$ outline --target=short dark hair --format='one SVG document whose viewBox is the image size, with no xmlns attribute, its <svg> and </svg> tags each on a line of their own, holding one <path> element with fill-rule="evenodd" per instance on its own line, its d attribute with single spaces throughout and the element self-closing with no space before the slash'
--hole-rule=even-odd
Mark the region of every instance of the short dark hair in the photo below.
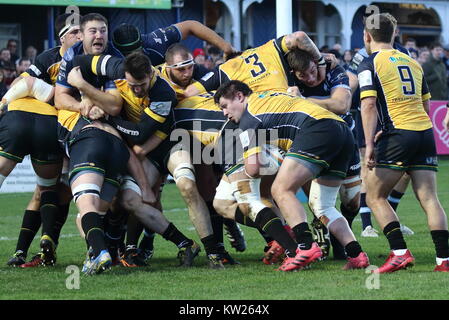
<svg viewBox="0 0 449 320">
<path fill-rule="evenodd" d="M 397 25 L 397 21 L 391 14 L 387 13 L 382 13 L 378 14 L 373 14 L 367 17 L 364 22 L 365 29 L 372 37 L 376 42 L 386 43 L 390 43 L 391 41 Z M 377 19 L 379 23 L 374 23 Z"/>
<path fill-rule="evenodd" d="M 58 16 L 55 21 L 55 34 L 58 39 L 61 31 L 69 22 L 70 26 L 78 25 L 75 23 L 71 23 L 77 21 L 81 22 L 82 18 L 83 17 L 77 14 L 66 13 Z M 73 17 L 69 20 L 71 21 L 66 21 L 69 17 Z"/>
<path fill-rule="evenodd" d="M 106 18 L 102 15 L 98 13 L 89 13 L 81 17 L 80 26 L 81 31 L 83 31 L 85 26 L 87 22 L 94 21 L 101 21 L 105 23 L 107 27 L 108 23 L 108 22 Z"/>
<path fill-rule="evenodd" d="M 144 53 L 140 52 L 133 52 L 126 57 L 124 61 L 124 72 L 130 73 L 132 77 L 138 80 L 141 80 L 148 76 L 152 75 L 152 65 L 150 60 Z"/>
<path fill-rule="evenodd" d="M 183 59 L 187 60 L 189 58 L 189 54 L 191 57 L 192 55 L 190 51 L 187 47 L 180 43 L 175 43 L 171 45 L 170 45 L 165 54 L 165 61 L 171 64 L 174 55 L 179 54 Z"/>
<path fill-rule="evenodd" d="M 23 57 L 19 59 L 17 65 L 19 65 L 24 61 L 30 61 L 31 64 L 31 59 Z"/>
<path fill-rule="evenodd" d="M 214 102 L 218 104 L 221 97 L 228 99 L 233 99 L 235 96 L 237 92 L 241 92 L 245 97 L 247 97 L 251 95 L 253 91 L 250 89 L 248 85 L 243 82 L 237 80 L 233 80 L 231 81 L 221 85 L 217 90 L 214 96 Z"/>
<path fill-rule="evenodd" d="M 112 36 L 112 40 L 115 47 L 122 53 L 126 55 L 134 51 L 142 48 L 142 44 L 141 35 L 140 31 L 135 26 L 130 24 L 123 23 L 117 27 L 113 32 Z"/>
<path fill-rule="evenodd" d="M 9 39 L 7 43 L 7 45 L 8 47 L 11 42 L 15 42 L 17 45 L 18 41 L 15 39 Z"/>
<path fill-rule="evenodd" d="M 287 53 L 286 58 L 288 64 L 293 71 L 304 72 L 309 68 L 311 60 L 312 61 L 314 61 L 312 54 L 306 51 L 300 49 L 294 48 Z"/>
<path fill-rule="evenodd" d="M 241 55 L 244 52 L 242 51 L 234 51 L 236 52 L 232 52 L 226 55 L 226 57 L 225 61 L 231 60 L 232 59 L 236 57 Z"/>
<path fill-rule="evenodd" d="M 439 47 L 443 48 L 442 44 L 438 42 L 434 42 L 429 45 L 429 50 L 433 50 L 434 48 Z"/>
<path fill-rule="evenodd" d="M 406 42 L 412 42 L 416 43 L 416 39 L 412 38 L 413 37 L 408 37 L 406 40 Z"/>
</svg>

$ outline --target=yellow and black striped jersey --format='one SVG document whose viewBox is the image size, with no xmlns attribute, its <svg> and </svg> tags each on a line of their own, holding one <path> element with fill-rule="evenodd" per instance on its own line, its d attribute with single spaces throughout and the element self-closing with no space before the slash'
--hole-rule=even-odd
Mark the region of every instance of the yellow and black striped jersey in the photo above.
<svg viewBox="0 0 449 320">
<path fill-rule="evenodd" d="M 276 145 L 284 151 L 288 151 L 294 140 L 300 133 L 302 127 L 311 121 L 316 121 L 324 119 L 332 119 L 344 123 L 343 119 L 335 114 L 306 99 L 290 95 L 283 92 L 268 91 L 260 93 L 254 93 L 249 96 L 247 107 L 242 115 L 239 123 L 239 127 L 243 132 L 240 136 L 243 147 L 245 151 L 245 157 L 260 152 L 260 148 L 257 137 L 257 130 L 264 129 L 268 136 L 265 137 L 268 143 Z"/>
<path fill-rule="evenodd" d="M 59 72 L 59 69 L 62 58 L 61 51 L 61 47 L 56 47 L 45 51 L 36 57 L 35 61 L 21 76 L 25 77 L 30 76 L 41 79 L 54 86 L 55 85 L 57 76 Z M 46 115 L 57 115 L 57 110 L 49 104 L 40 101 L 34 98 L 28 97 L 26 98 L 22 98 L 11 102 L 8 106 L 8 110 L 14 110 L 23 111 Z"/>
<path fill-rule="evenodd" d="M 358 76 L 360 88 L 360 96 L 361 100 L 368 97 L 376 97 L 378 112 L 383 131 L 386 131 L 391 128 L 418 131 L 426 130 L 432 127 L 432 123 L 423 106 L 423 101 L 430 99 L 430 93 L 421 66 L 413 59 L 400 51 L 393 49 L 388 49 L 376 52 L 363 60 L 358 69 Z"/>
<path fill-rule="evenodd" d="M 244 51 L 241 55 L 227 61 L 219 66 L 213 71 L 203 76 L 195 86 L 202 92 L 215 90 L 222 84 L 234 80 L 238 80 L 245 83 L 255 92 L 271 90 L 285 91 L 289 85 L 293 83 L 293 79 L 289 71 L 289 68 L 284 56 L 288 51 L 285 41 L 285 37 L 280 37 L 269 41 L 262 46 Z"/>
<path fill-rule="evenodd" d="M 220 131 L 227 119 L 224 115 L 222 110 L 216 105 L 213 98 L 214 92 L 200 94 L 187 98 L 179 102 L 177 106 L 174 110 L 174 121 L 175 127 L 187 130 L 189 133 L 204 145 L 214 144 L 218 136 Z"/>
</svg>

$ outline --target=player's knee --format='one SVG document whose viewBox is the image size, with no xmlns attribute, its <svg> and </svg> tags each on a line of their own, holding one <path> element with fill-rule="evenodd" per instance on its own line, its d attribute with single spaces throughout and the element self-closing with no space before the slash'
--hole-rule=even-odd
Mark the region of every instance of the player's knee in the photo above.
<svg viewBox="0 0 449 320">
<path fill-rule="evenodd" d="M 340 199 L 342 203 L 348 210 L 352 211 L 356 211 L 360 208 L 360 203 L 361 181 L 359 177 L 355 177 L 345 181 L 340 190 Z"/>
<path fill-rule="evenodd" d="M 189 163 L 180 163 L 173 171 L 173 177 L 175 181 L 178 184 L 179 179 L 185 180 L 189 180 L 194 182 L 196 181 L 195 176 L 195 171 L 193 165 Z"/>
<path fill-rule="evenodd" d="M 339 187 L 333 187 L 325 186 L 313 181 L 311 185 L 309 200 L 309 205 L 311 209 L 315 216 L 323 222 L 327 226 L 331 224 L 336 220 L 342 217 L 342 215 L 335 207 L 335 205 Z"/>
<path fill-rule="evenodd" d="M 142 201 L 141 202 L 141 197 L 135 191 L 127 189 L 126 189 L 122 192 L 122 196 L 121 196 L 119 201 L 121 206 L 124 210 L 134 212 L 138 208 Z"/>
<path fill-rule="evenodd" d="M 191 202 L 196 200 L 199 196 L 198 189 L 197 189 L 195 181 L 182 177 L 184 178 L 178 178 L 176 184 L 182 196 L 187 202 Z"/>
</svg>

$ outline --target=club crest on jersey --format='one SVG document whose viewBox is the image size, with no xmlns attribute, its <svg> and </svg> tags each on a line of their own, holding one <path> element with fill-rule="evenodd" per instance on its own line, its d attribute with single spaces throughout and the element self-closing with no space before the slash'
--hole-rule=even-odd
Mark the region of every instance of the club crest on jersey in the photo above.
<svg viewBox="0 0 449 320">
<path fill-rule="evenodd" d="M 157 114 L 163 116 L 167 116 L 169 113 L 170 112 L 172 103 L 169 101 L 164 101 L 160 102 L 151 102 L 150 106 L 150 110 L 151 110 Z"/>
</svg>

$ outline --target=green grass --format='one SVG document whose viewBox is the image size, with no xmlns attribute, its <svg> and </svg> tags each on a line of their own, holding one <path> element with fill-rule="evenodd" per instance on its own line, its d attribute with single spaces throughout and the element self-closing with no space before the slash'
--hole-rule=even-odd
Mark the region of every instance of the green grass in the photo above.
<svg viewBox="0 0 449 320">
<path fill-rule="evenodd" d="M 155 241 L 155 254 L 149 267 L 137 269 L 133 268 L 114 267 L 109 273 L 91 277 L 81 276 L 80 289 L 70 290 L 66 288 L 66 267 L 70 265 L 81 267 L 85 253 L 85 243 L 77 234 L 75 223 L 75 209 L 73 205 L 67 222 L 63 229 L 58 252 L 58 262 L 56 267 L 25 269 L 7 267 L 6 262 L 14 250 L 24 208 L 32 194 L 10 194 L 0 195 L 0 299 L 164 299 L 168 300 L 181 299 L 197 300 L 236 299 L 263 300 L 267 299 L 286 300 L 321 299 L 447 299 L 449 280 L 447 274 L 432 272 L 435 264 L 434 247 L 427 228 L 425 216 L 409 188 L 399 207 L 400 220 L 415 231 L 415 235 L 406 237 L 407 244 L 416 258 L 416 266 L 409 270 L 380 276 L 380 289 L 368 290 L 365 285 L 369 275 L 362 270 L 350 271 L 341 270 L 343 262 L 330 260 L 313 264 L 311 269 L 292 273 L 275 272 L 275 266 L 266 266 L 260 262 L 264 243 L 259 234 L 252 229 L 242 226 L 249 246 L 244 253 L 236 253 L 232 248 L 228 250 L 243 264 L 218 271 L 208 269 L 203 250 L 192 269 L 181 269 L 176 266 L 177 247 L 158 236 Z M 188 219 L 188 214 L 175 186 L 167 185 L 164 190 L 163 203 L 166 215 L 185 234 L 199 241 Z M 378 238 L 358 238 L 370 258 L 371 263 L 378 266 L 382 264 L 388 253 L 388 245 L 384 236 Z M 449 209 L 449 160 L 440 161 L 440 170 L 438 174 L 439 194 L 443 207 Z M 354 222 L 355 235 L 360 235 L 360 219 Z M 34 240 L 28 257 L 38 250 L 38 242 Z"/>
</svg>

